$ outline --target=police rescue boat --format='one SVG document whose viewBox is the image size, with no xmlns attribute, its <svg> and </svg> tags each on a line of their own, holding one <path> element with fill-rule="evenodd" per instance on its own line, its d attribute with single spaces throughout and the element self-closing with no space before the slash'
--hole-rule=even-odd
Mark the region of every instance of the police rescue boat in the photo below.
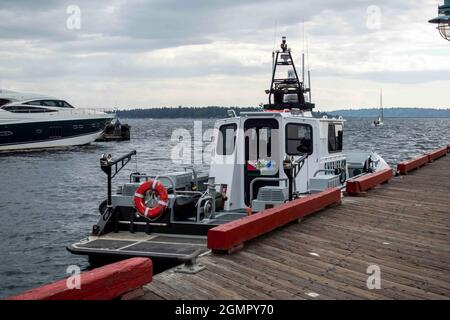
<svg viewBox="0 0 450 320">
<path fill-rule="evenodd" d="M 310 100 L 311 92 L 299 78 L 291 53 L 283 36 L 280 50 L 274 51 L 272 77 L 270 89 L 266 90 L 268 101 L 259 112 L 243 112 L 238 116 L 232 111 L 228 113 L 230 117 L 215 122 L 215 148 L 213 152 L 208 176 L 200 176 L 195 170 L 162 174 L 148 174 L 132 173 L 128 182 L 122 184 L 116 194 L 112 194 L 112 179 L 136 154 L 136 150 L 115 160 L 109 155 L 103 155 L 100 160 L 101 169 L 107 174 L 108 198 L 100 207 L 100 217 L 87 238 L 68 246 L 69 252 L 89 256 L 91 263 L 106 258 L 149 257 L 156 260 L 191 261 L 197 256 L 208 252 L 206 241 L 207 232 L 211 228 L 316 192 L 335 187 L 345 187 L 347 179 L 389 168 L 388 164 L 377 153 L 370 151 L 343 151 L 343 138 L 345 120 L 341 118 L 315 117 L 312 112 L 314 105 Z"/>
</svg>

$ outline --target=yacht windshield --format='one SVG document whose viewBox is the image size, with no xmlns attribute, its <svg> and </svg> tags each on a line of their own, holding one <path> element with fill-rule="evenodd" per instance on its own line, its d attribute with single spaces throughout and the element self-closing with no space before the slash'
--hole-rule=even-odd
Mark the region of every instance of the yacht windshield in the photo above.
<svg viewBox="0 0 450 320">
<path fill-rule="evenodd" d="M 24 103 L 25 104 L 29 105 L 46 106 L 50 107 L 67 108 L 75 108 L 67 102 L 63 100 L 34 100 Z"/>
<path fill-rule="evenodd" d="M 11 100 L 2 98 L 0 98 L 0 107 L 6 104 L 11 102 Z"/>
</svg>

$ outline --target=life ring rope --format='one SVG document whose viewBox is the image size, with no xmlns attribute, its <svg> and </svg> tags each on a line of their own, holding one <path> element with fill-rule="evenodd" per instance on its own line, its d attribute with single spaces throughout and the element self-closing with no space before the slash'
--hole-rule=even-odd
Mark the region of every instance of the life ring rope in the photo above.
<svg viewBox="0 0 450 320">
<path fill-rule="evenodd" d="M 155 179 L 146 181 L 140 184 L 134 195 L 134 203 L 136 209 L 140 215 L 146 218 L 153 219 L 159 217 L 164 211 L 168 205 L 168 193 L 166 189 L 163 184 L 159 181 Z M 158 199 L 156 207 L 150 207 L 146 206 L 145 199 L 145 194 L 149 191 L 155 192 Z"/>
</svg>

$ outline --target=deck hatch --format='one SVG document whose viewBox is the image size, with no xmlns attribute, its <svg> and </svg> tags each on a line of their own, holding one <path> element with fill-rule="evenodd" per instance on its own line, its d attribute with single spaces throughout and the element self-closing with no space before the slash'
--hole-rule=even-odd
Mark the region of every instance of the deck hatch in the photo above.
<svg viewBox="0 0 450 320">
<path fill-rule="evenodd" d="M 208 252 L 206 238 L 199 238 L 183 236 L 175 236 L 159 235 L 149 239 L 137 239 L 133 240 L 113 239 L 110 237 L 101 239 L 97 239 L 84 243 L 75 244 L 70 249 L 70 251 L 84 254 L 88 253 L 93 254 L 105 253 L 122 256 L 135 256 L 156 257 L 174 259 L 182 259 L 201 249 L 201 253 Z"/>
<path fill-rule="evenodd" d="M 126 248 L 126 251 L 135 252 L 148 252 L 171 255 L 189 255 L 194 252 L 198 249 L 203 247 L 207 251 L 206 246 L 193 245 L 189 244 L 171 243 L 164 242 L 144 241 L 131 246 Z"/>
<path fill-rule="evenodd" d="M 79 244 L 78 247 L 86 248 L 99 249 L 117 250 L 126 246 L 128 246 L 136 242 L 137 241 L 117 240 L 96 239 L 83 244 Z"/>
</svg>

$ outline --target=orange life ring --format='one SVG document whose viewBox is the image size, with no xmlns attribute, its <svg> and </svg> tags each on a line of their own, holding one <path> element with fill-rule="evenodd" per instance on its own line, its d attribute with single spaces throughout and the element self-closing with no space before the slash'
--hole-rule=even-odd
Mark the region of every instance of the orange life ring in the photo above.
<svg viewBox="0 0 450 320">
<path fill-rule="evenodd" d="M 165 187 L 160 181 L 156 180 L 149 180 L 140 184 L 139 188 L 135 191 L 134 200 L 135 207 L 141 216 L 148 218 L 155 218 L 162 214 L 167 207 L 168 203 L 168 193 Z M 147 207 L 144 202 L 145 194 L 149 191 L 154 191 L 159 199 L 157 206 L 153 207 Z"/>
</svg>

